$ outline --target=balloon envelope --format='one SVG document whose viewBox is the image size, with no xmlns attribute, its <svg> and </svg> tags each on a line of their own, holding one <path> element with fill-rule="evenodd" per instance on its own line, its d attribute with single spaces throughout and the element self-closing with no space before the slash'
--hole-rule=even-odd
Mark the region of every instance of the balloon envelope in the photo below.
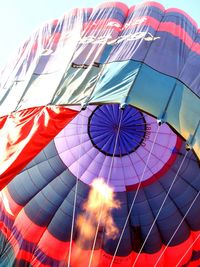
<svg viewBox="0 0 200 267">
<path fill-rule="evenodd" d="M 198 266 L 200 260 L 199 256 L 200 217 L 198 209 L 200 199 L 199 195 L 200 181 L 199 161 L 200 155 L 200 96 L 199 78 L 200 56 L 199 31 L 195 22 L 184 12 L 174 8 L 165 10 L 163 6 L 155 2 L 148 2 L 128 8 L 125 4 L 116 2 L 102 4 L 93 9 L 75 9 L 60 19 L 44 24 L 22 45 L 13 61 L 8 64 L 1 75 L 0 99 L 2 116 L 0 122 L 3 153 L 1 159 L 1 217 L 0 238 L 1 246 L 0 266 L 69 266 L 73 267 L 144 266 L 160 266 L 164 267 L 181 266 Z M 96 211 L 99 216 L 97 220 L 93 220 L 95 212 L 89 211 L 87 204 L 95 179 L 102 179 L 113 191 L 112 203 L 106 216 L 102 216 L 103 204 Z M 112 224 L 117 228 L 114 236 L 107 236 L 106 231 Z M 83 237 L 80 228 L 86 229 L 89 225 L 89 238 Z M 82 225 L 78 222 L 81 215 Z"/>
</svg>

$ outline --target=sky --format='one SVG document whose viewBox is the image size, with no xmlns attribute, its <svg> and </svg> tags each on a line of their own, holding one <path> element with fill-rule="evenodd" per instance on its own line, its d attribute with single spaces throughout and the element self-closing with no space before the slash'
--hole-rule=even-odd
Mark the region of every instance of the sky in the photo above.
<svg viewBox="0 0 200 267">
<path fill-rule="evenodd" d="M 60 17 L 71 9 L 77 7 L 94 7 L 103 2 L 107 2 L 109 1 L 97 0 L 0 0 L 0 37 L 0 70 L 4 66 L 9 59 L 11 55 L 23 42 L 28 36 L 44 22 Z M 197 22 L 200 28 L 200 0 L 160 0 L 156 1 L 159 2 L 165 6 L 165 8 L 174 7 L 182 9 L 190 15 Z M 144 1 L 138 0 L 122 0 L 122 2 L 126 3 L 128 7 Z"/>
</svg>

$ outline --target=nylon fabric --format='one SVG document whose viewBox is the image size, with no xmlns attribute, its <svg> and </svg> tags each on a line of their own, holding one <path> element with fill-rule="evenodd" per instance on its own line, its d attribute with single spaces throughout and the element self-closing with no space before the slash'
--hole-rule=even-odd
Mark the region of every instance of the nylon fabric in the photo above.
<svg viewBox="0 0 200 267">
<path fill-rule="evenodd" d="M 0 187 L 1 189 L 15 176 L 26 166 L 28 162 L 32 160 L 51 140 L 66 125 L 77 113 L 77 111 L 72 110 L 61 107 L 37 107 L 13 113 L 7 117 L 5 122 L 0 132 L 0 144 L 1 148 L 0 165 Z"/>
<path fill-rule="evenodd" d="M 0 75 L 0 266 L 41 267 L 89 267 L 181 267 L 198 266 L 200 261 L 200 173 L 199 169 L 200 149 L 200 73 L 200 31 L 195 21 L 185 12 L 175 8 L 165 9 L 160 3 L 150 1 L 130 7 L 120 2 L 105 2 L 94 8 L 75 8 L 60 18 L 45 23 L 33 32 L 21 46 Z M 108 185 L 114 197 L 111 204 L 118 208 L 109 208 L 109 213 L 96 220 L 95 215 L 99 215 L 97 206 L 93 212 L 87 205 L 95 181 L 101 181 Z M 107 228 L 114 227 L 114 236 L 107 235 Z M 82 230 L 87 230 L 88 237 L 82 236 Z M 97 204 L 97 195 L 91 204 Z"/>
<path fill-rule="evenodd" d="M 160 117 L 172 126 L 186 141 L 197 132 L 193 146 L 196 154 L 200 158 L 200 145 L 198 123 L 194 118 L 193 113 L 199 118 L 199 60 L 200 56 L 199 33 L 197 25 L 191 17 L 179 9 L 166 9 L 160 4 L 153 2 L 139 4 L 129 8 L 124 4 L 117 2 L 102 4 L 93 9 L 76 9 L 60 19 L 45 24 L 38 29 L 20 48 L 17 55 L 2 73 L 0 92 L 1 111 L 2 115 L 6 115 L 17 108 L 19 109 L 28 108 L 34 105 L 42 106 L 50 103 L 60 105 L 74 104 L 119 103 L 125 101 L 151 114 L 156 117 Z M 167 86 L 163 82 L 156 89 L 150 88 L 146 76 L 154 83 L 164 80 L 168 81 Z M 160 110 L 155 110 L 152 100 L 158 100 Z M 175 99 L 179 102 L 179 110 L 173 107 Z M 157 77 L 154 82 L 151 78 L 152 73 Z M 132 97 L 136 93 L 140 99 Z M 172 117 L 176 111 L 176 120 Z M 42 94 L 41 99 L 35 96 Z M 185 96 L 190 97 L 185 102 Z M 143 70 L 149 68 L 148 73 Z M 117 86 L 115 81 L 116 77 L 118 81 Z"/>
</svg>

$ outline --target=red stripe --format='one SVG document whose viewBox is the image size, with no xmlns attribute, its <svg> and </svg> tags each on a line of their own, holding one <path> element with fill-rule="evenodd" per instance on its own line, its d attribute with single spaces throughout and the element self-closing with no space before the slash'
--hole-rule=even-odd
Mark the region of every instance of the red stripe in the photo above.
<svg viewBox="0 0 200 267">
<path fill-rule="evenodd" d="M 55 20 L 50 21 L 50 25 L 51 23 L 53 28 L 53 25 L 55 28 L 58 24 L 59 20 L 57 19 L 53 19 Z"/>
<path fill-rule="evenodd" d="M 153 28 L 154 30 L 158 30 L 157 29 L 160 23 L 161 22 L 156 19 L 150 16 L 142 16 L 144 15 L 136 17 L 134 20 L 128 21 L 128 22 L 124 24 L 123 29 L 125 28 L 126 29 L 136 28 L 136 30 L 137 32 L 138 28 L 142 28 L 140 29 L 144 28 L 141 26 L 147 26 Z"/>
<path fill-rule="evenodd" d="M 182 10 L 177 8 L 171 8 L 165 9 L 165 7 L 159 3 L 155 2 L 146 2 L 139 4 L 135 6 L 132 6 L 129 10 L 129 14 L 130 14 L 138 9 L 142 7 L 154 7 L 158 8 L 162 11 L 166 13 L 165 14 L 172 12 L 178 13 L 186 17 L 193 25 L 193 26 L 197 28 L 198 26 L 197 22 L 188 14 Z"/>
<path fill-rule="evenodd" d="M 194 26 L 197 28 L 198 26 L 197 22 L 188 14 L 182 10 L 177 8 L 168 8 L 170 9 L 166 9 L 166 14 L 172 12 L 178 13 L 186 17 L 193 25 Z"/>
<path fill-rule="evenodd" d="M 132 5 L 129 9 L 128 16 L 134 12 L 136 6 L 134 5 L 133 7 Z"/>
<path fill-rule="evenodd" d="M 60 32 L 56 32 L 52 35 L 51 35 L 45 39 L 43 43 L 44 43 L 44 47 L 47 47 L 49 45 L 51 46 L 48 48 L 52 48 L 52 46 L 58 43 L 60 39 L 61 35 L 61 34 Z M 32 52 L 34 52 L 33 50 Z"/>
<path fill-rule="evenodd" d="M 193 43 L 193 39 L 191 37 L 180 25 L 176 25 L 175 23 L 171 22 L 162 22 L 159 27 L 158 31 L 163 31 L 168 32 L 173 35 L 177 37 L 182 41 L 189 47 L 191 47 Z"/>
<path fill-rule="evenodd" d="M 46 241 L 43 247 L 40 241 L 39 248 L 44 251 L 46 251 L 48 256 L 57 260 L 63 261 L 64 260 L 67 262 L 68 257 L 67 252 L 69 249 L 69 242 L 63 242 L 56 240 L 47 230 L 45 238 Z M 193 239 L 191 234 L 190 237 L 184 242 L 176 246 L 172 247 L 168 247 L 163 255 L 160 260 L 160 264 L 157 266 L 175 266 L 192 243 Z M 91 250 L 85 250 L 80 248 L 73 242 L 72 246 L 71 263 L 71 267 L 88 267 L 90 257 L 91 253 Z M 151 254 L 141 253 L 135 267 L 146 267 L 147 261 L 149 267 L 153 267 L 158 259 L 161 255 L 165 246 L 163 245 L 161 249 L 157 253 Z M 98 263 L 98 267 L 105 267 L 110 266 L 113 256 L 100 249 L 94 251 L 92 266 L 96 266 Z M 122 266 L 127 267 L 131 267 L 134 262 L 138 253 L 133 252 L 129 255 L 124 257 L 116 257 L 113 266 L 114 267 Z M 181 263 L 182 264 L 186 263 L 191 257 L 192 253 L 192 249 L 191 248 L 184 258 Z"/>
<path fill-rule="evenodd" d="M 22 240 L 21 241 L 17 241 L 13 235 L 10 236 L 9 241 L 15 251 L 15 255 L 17 259 L 24 259 L 32 264 L 34 263 L 39 266 L 47 266 L 49 265 L 42 264 L 38 258 L 41 256 L 44 260 L 44 255 L 53 259 L 60 261 L 67 261 L 69 246 L 69 242 L 65 242 L 57 240 L 54 236 L 50 234 L 47 230 L 38 244 L 38 248 L 42 250 L 45 255 L 38 254 L 37 258 L 32 253 L 21 250 L 18 242 L 21 244 Z M 157 253 L 149 254 L 144 253 L 140 254 L 139 258 L 135 266 L 136 267 L 146 267 L 146 263 L 148 262 L 148 267 L 153 267 L 162 253 L 165 248 L 166 250 L 161 258 L 158 266 L 176 266 L 176 265 L 188 249 L 190 248 L 188 252 L 182 260 L 180 266 L 184 265 L 187 262 L 191 259 L 192 254 L 193 246 L 191 246 L 195 237 L 199 235 L 200 231 L 196 232 L 191 232 L 191 234 L 187 240 L 176 246 L 166 248 L 163 244 L 161 249 Z M 71 263 L 71 267 L 88 267 L 88 265 L 91 253 L 91 250 L 85 250 L 80 248 L 73 242 L 72 246 Z M 98 267 L 105 267 L 110 266 L 112 259 L 112 255 L 108 254 L 101 249 L 94 251 L 93 262 L 92 261 L 94 267 L 94 263 L 98 263 Z M 113 266 L 114 267 L 122 266 L 127 267 L 131 267 L 134 262 L 138 253 L 133 252 L 129 255 L 124 257 L 116 257 Z M 32 242 L 36 241 L 35 240 L 35 235 L 32 235 Z M 198 246 L 199 248 L 199 242 L 197 242 Z M 194 243 L 194 249 L 196 247 Z M 37 244 L 37 240 L 35 243 Z"/>
<path fill-rule="evenodd" d="M 194 42 L 192 48 L 191 46 L 191 51 L 192 51 L 200 55 L 200 43 Z"/>
<path fill-rule="evenodd" d="M 163 31 L 171 34 L 176 37 L 177 37 L 194 52 L 200 54 L 200 45 L 199 43 L 194 41 L 188 33 L 179 25 L 173 22 L 161 22 L 154 18 L 150 16 L 146 16 L 142 15 L 143 16 L 137 16 L 135 19 L 124 24 L 123 29 L 127 29 L 135 28 L 137 31 L 140 27 L 142 30 L 142 26 L 147 26 L 152 28 L 156 31 Z M 199 28 L 198 33 L 200 30 Z M 138 22 L 138 23 L 135 22 L 139 21 Z"/>
<path fill-rule="evenodd" d="M 15 112 L 8 116 L 6 121 L 3 127 L 0 131 L 1 152 L 0 157 L 0 187 L 1 189 L 9 183 L 28 163 L 72 120 L 76 115 L 77 111 L 69 109 L 62 107 L 54 106 L 50 107 L 46 106 L 47 107 L 39 107 L 31 108 Z"/>
<path fill-rule="evenodd" d="M 46 227 L 43 227 L 36 224 L 27 216 L 23 208 L 20 213 L 17 217 L 15 221 L 15 226 L 17 229 L 21 234 L 24 240 L 31 242 L 38 243 L 39 240 L 46 230 Z M 39 209 L 38 214 L 35 215 L 39 217 L 39 216 L 42 211 L 40 210 Z M 44 204 L 45 206 L 45 203 Z"/>
<path fill-rule="evenodd" d="M 174 163 L 177 158 L 178 154 L 179 153 L 172 153 L 170 158 L 169 159 L 165 164 L 162 169 L 148 179 L 142 182 L 141 183 L 140 188 L 147 186 L 153 183 L 165 174 L 171 167 Z M 179 151 L 182 145 L 182 141 L 180 137 L 177 136 L 177 140 L 176 145 L 175 147 L 177 151 Z M 126 191 L 128 191 L 137 190 L 139 183 L 136 184 L 127 186 L 126 187 Z"/>
<path fill-rule="evenodd" d="M 193 245 L 193 250 L 197 250 L 196 251 L 200 250 L 200 231 L 193 231 L 192 233 L 193 241 L 195 241 Z"/>
<path fill-rule="evenodd" d="M 87 34 L 94 30 L 98 31 L 103 29 L 104 30 L 114 31 L 120 32 L 122 28 L 123 24 L 118 20 L 111 18 L 105 18 L 107 19 L 100 20 L 90 21 L 86 23 L 85 23 L 84 27 L 85 31 L 85 34 Z M 114 25 L 116 24 L 117 26 Z M 113 26 L 112 24 L 113 22 Z"/>
<path fill-rule="evenodd" d="M 43 235 L 43 236 L 39 243 L 38 244 L 38 248 L 42 250 L 44 253 L 50 257 L 60 261 L 65 259 L 67 256 L 69 248 L 69 242 L 66 242 L 59 240 L 55 237 L 47 230 Z"/>
<path fill-rule="evenodd" d="M 31 261 L 33 254 L 29 252 L 22 249 L 21 248 L 17 254 L 16 259 L 21 260 L 28 261 L 26 262 L 31 262 Z"/>
</svg>

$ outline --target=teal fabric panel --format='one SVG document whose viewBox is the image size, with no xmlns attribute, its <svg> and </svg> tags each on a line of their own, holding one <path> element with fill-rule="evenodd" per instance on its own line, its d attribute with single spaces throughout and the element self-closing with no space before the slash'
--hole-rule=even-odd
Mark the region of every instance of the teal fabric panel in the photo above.
<svg viewBox="0 0 200 267">
<path fill-rule="evenodd" d="M 120 62 L 116 62 L 106 65 L 97 85 L 91 97 L 89 102 L 92 103 L 121 103 L 127 96 L 131 87 L 133 84 L 141 67 L 141 63 L 136 61 L 124 61 Z"/>
<path fill-rule="evenodd" d="M 101 70 L 102 66 L 97 67 L 91 66 L 90 66 L 86 69 L 82 68 L 78 68 L 76 69 L 72 67 L 70 67 L 68 71 L 65 79 L 63 79 L 63 83 L 60 85 L 52 102 L 54 104 L 60 105 L 65 104 L 75 104 L 83 102 L 89 95 L 90 97 L 91 92 L 93 91 L 96 84 L 99 76 L 98 75 Z"/>
<path fill-rule="evenodd" d="M 127 103 L 137 107 L 157 117 L 161 117 L 167 106 L 167 104 L 175 84 L 175 79 L 163 74 L 156 71 L 147 65 L 143 64 L 140 69 L 139 73 L 135 82 L 132 86 L 127 99 Z"/>
<path fill-rule="evenodd" d="M 198 127 L 199 122 L 200 118 L 200 105 L 199 98 L 189 89 L 183 84 L 181 82 L 177 81 L 176 87 L 173 95 L 168 107 L 167 112 L 167 121 L 176 131 L 180 133 L 180 135 L 190 142 L 190 141 L 193 137 L 196 131 L 198 131 L 197 132 L 194 139 L 194 143 L 195 151 L 198 157 L 200 158 L 200 149 L 199 151 L 200 143 L 200 135 L 199 133 L 200 131 Z"/>
</svg>

